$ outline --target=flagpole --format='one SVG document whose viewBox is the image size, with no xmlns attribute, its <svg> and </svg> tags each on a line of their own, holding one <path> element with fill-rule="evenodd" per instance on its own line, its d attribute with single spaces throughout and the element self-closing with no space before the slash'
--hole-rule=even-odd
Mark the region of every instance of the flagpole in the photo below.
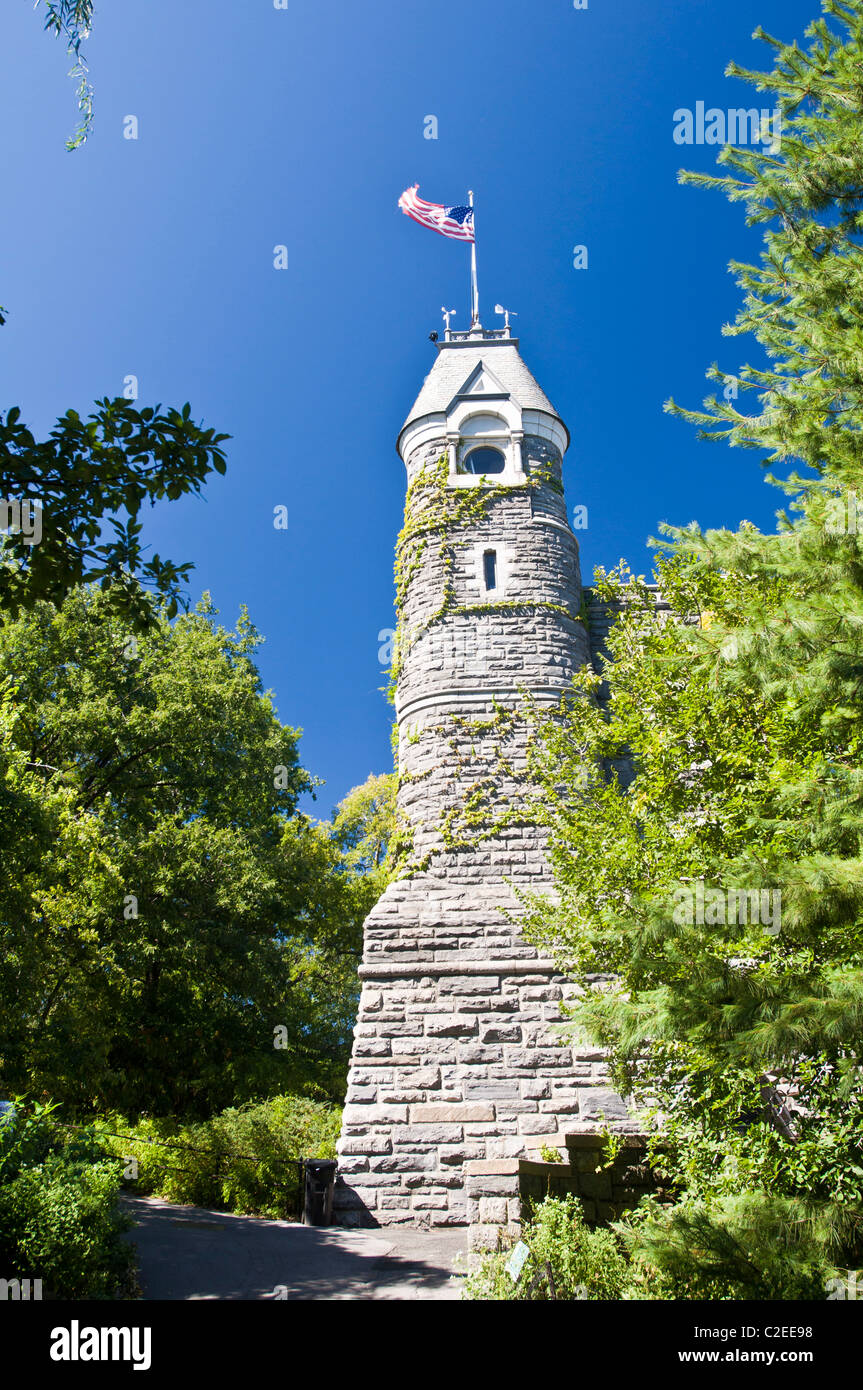
<svg viewBox="0 0 863 1390">
<path fill-rule="evenodd" d="M 474 217 L 473 222 L 474 239 L 471 245 L 471 328 L 479 323 L 479 304 L 477 278 L 476 243 L 476 230 Z M 471 189 L 468 194 L 470 209 L 474 208 L 474 196 Z"/>
</svg>

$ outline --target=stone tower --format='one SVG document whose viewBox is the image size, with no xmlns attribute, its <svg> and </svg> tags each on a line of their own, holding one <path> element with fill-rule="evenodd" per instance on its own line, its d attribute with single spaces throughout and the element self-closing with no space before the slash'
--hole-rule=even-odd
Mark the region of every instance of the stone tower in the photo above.
<svg viewBox="0 0 863 1390">
<path fill-rule="evenodd" d="M 569 431 L 527 367 L 509 330 L 448 331 L 397 440 L 408 483 L 405 526 L 396 548 L 398 630 L 395 662 L 402 870 L 365 921 L 361 997 L 341 1139 L 335 1210 L 342 1224 L 460 1225 L 468 1221 L 467 1175 L 563 1142 L 566 1132 L 594 1126 L 599 1118 L 626 1119 L 620 1102 L 607 1088 L 600 1053 L 563 1046 L 551 1031 L 568 985 L 520 933 L 517 889 L 549 885 L 542 833 L 519 810 L 523 794 L 528 730 L 519 713 L 528 697 L 541 707 L 558 703 L 576 669 L 590 660 L 576 540 L 568 522 L 560 474 Z"/>
</svg>

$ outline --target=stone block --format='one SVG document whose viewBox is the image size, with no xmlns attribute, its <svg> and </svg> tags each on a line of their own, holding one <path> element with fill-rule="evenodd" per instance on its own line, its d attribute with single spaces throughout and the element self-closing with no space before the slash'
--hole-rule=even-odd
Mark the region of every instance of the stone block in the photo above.
<svg viewBox="0 0 863 1390">
<path fill-rule="evenodd" d="M 554 1115 L 527 1114 L 518 1116 L 518 1132 L 524 1136 L 541 1136 L 557 1132 L 557 1121 Z"/>
<path fill-rule="evenodd" d="M 483 1197 L 479 1199 L 479 1219 L 481 1223 L 502 1225 L 508 1221 L 508 1204 L 506 1198 L 498 1197 L 493 1198 Z"/>
<path fill-rule="evenodd" d="M 380 1040 L 362 1038 L 355 1041 L 353 1047 L 353 1057 L 365 1059 L 372 1057 L 384 1057 L 390 1054 L 390 1043 Z"/>
<path fill-rule="evenodd" d="M 629 1113 L 622 1099 L 614 1092 L 604 1088 L 596 1087 L 579 1091 L 579 1114 L 582 1121 L 605 1121 L 629 1120 Z"/>
<path fill-rule="evenodd" d="M 348 1185 L 360 1191 L 364 1191 L 369 1188 L 392 1187 L 398 1184 L 398 1177 L 391 1174 L 382 1173 L 361 1172 L 350 1176 Z"/>
<path fill-rule="evenodd" d="M 506 1197 L 517 1195 L 519 1190 L 519 1182 L 518 1175 L 508 1176 L 509 1175 L 496 1176 L 487 1174 L 483 1175 L 468 1176 L 466 1180 L 466 1194 L 468 1198 L 474 1197 L 478 1198 L 491 1196 Z"/>
<path fill-rule="evenodd" d="M 369 1164 L 371 1171 L 383 1173 L 397 1173 L 416 1176 L 418 1182 L 427 1182 L 425 1174 L 436 1167 L 436 1157 L 434 1153 L 412 1153 L 408 1154 L 374 1157 L 370 1157 Z M 403 1180 L 405 1186 L 413 1185 L 406 1176 Z"/>
<path fill-rule="evenodd" d="M 453 1038 L 472 1035 L 477 1031 L 477 1020 L 474 1016 L 456 1015 L 426 1015 L 425 1024 L 427 1038 Z"/>
<path fill-rule="evenodd" d="M 502 1062 L 503 1058 L 502 1048 L 475 1044 L 471 1043 L 461 1046 L 458 1052 L 459 1060 L 467 1066 L 477 1063 L 481 1068 L 490 1064 Z"/>
<path fill-rule="evenodd" d="M 413 1040 L 411 1045 L 412 1051 L 417 1057 L 405 1056 L 404 1064 L 409 1065 L 415 1061 L 426 1063 L 430 1061 L 436 1062 L 449 1056 L 455 1059 L 456 1051 L 456 1046 L 455 1042 L 446 1037 L 439 1035 Z M 393 1062 L 402 1062 L 401 1058 L 397 1059 L 393 1057 Z M 430 1058 L 427 1054 L 432 1054 Z"/>
<path fill-rule="evenodd" d="M 603 1171 L 598 1173 L 594 1172 L 585 1172 L 579 1175 L 578 1186 L 580 1194 L 587 1198 L 602 1200 L 611 1200 L 612 1194 L 612 1187 L 611 1176 L 609 1172 Z"/>
<path fill-rule="evenodd" d="M 568 1048 L 542 1050 L 538 1049 L 512 1049 L 507 1055 L 507 1064 L 514 1069 L 526 1069 L 534 1072 L 543 1069 L 568 1067 L 571 1062 L 571 1054 Z"/>
<path fill-rule="evenodd" d="M 338 1163 L 338 1170 L 340 1174 L 347 1175 L 360 1173 L 368 1171 L 369 1164 L 367 1156 L 350 1156 L 342 1154 L 339 1158 Z"/>
<path fill-rule="evenodd" d="M 343 1127 L 348 1130 L 353 1126 L 384 1126 L 406 1124 L 408 1119 L 408 1105 L 387 1106 L 362 1104 L 358 1106 L 346 1105 L 343 1114 Z"/>
<path fill-rule="evenodd" d="M 366 1104 L 373 1103 L 377 1097 L 378 1088 L 373 1085 L 365 1086 L 349 1085 L 347 1090 L 346 1099 L 346 1104 Z"/>
<path fill-rule="evenodd" d="M 468 1219 L 466 1206 L 450 1207 L 445 1210 L 436 1210 L 429 1212 L 429 1224 L 433 1227 L 457 1227 L 466 1226 Z"/>
<path fill-rule="evenodd" d="M 376 1225 L 387 1226 L 397 1225 L 412 1226 L 417 1224 L 418 1219 L 417 1214 L 406 1208 L 386 1209 L 379 1205 L 375 1212 L 377 1218 Z M 339 1224 L 349 1224 L 344 1221 Z"/>
<path fill-rule="evenodd" d="M 337 1187 L 334 1193 L 334 1209 L 342 1210 L 375 1209 L 377 1204 L 377 1193 L 374 1189 L 359 1191 L 352 1187 Z"/>
<path fill-rule="evenodd" d="M 349 1134 L 343 1136 L 339 1141 L 337 1148 L 340 1160 L 343 1155 L 389 1155 L 392 1151 L 392 1141 L 388 1135 L 353 1135 Z"/>
<path fill-rule="evenodd" d="M 435 1124 L 426 1122 L 418 1125 L 412 1124 L 406 1126 L 403 1133 L 394 1137 L 398 1145 L 402 1140 L 413 1145 L 421 1145 L 452 1144 L 460 1142 L 463 1138 L 463 1127 L 459 1124 Z"/>
<path fill-rule="evenodd" d="M 486 1080 L 466 1082 L 464 1088 L 466 1100 L 473 1101 L 517 1101 L 520 1097 L 520 1089 L 518 1080 L 506 1080 L 486 1079 Z"/>
<path fill-rule="evenodd" d="M 439 989 L 440 995 L 461 995 L 468 996 L 492 993 L 498 990 L 500 982 L 498 976 L 469 975 L 461 976 L 452 975 L 441 979 Z"/>
<path fill-rule="evenodd" d="M 560 987 L 549 984 L 539 987 L 526 987 L 521 992 L 522 1001 L 534 1001 L 547 1002 L 560 1000 L 562 998 Z"/>
<path fill-rule="evenodd" d="M 415 1192 L 411 1200 L 412 1210 L 448 1210 L 448 1198 L 446 1194 L 432 1194 L 425 1192 Z"/>
<path fill-rule="evenodd" d="M 410 1111 L 410 1126 L 419 1124 L 493 1120 L 495 1116 L 494 1106 L 490 1104 L 470 1103 L 452 1104 L 433 1103 L 411 1106 Z"/>
<path fill-rule="evenodd" d="M 480 1027 L 480 1043 L 519 1043 L 522 1038 L 522 1028 L 516 1023 L 495 1023 L 493 1024 L 485 1024 Z"/>
<path fill-rule="evenodd" d="M 500 1240 L 500 1227 L 495 1225 L 489 1225 L 471 1224 L 469 1232 L 469 1246 L 471 1250 L 484 1252 L 497 1250 Z"/>
<path fill-rule="evenodd" d="M 363 1068 L 352 1068 L 348 1076 L 348 1086 L 355 1085 L 359 1087 L 384 1085 L 393 1083 L 393 1074 L 391 1070 L 376 1066 L 369 1069 Z"/>
</svg>

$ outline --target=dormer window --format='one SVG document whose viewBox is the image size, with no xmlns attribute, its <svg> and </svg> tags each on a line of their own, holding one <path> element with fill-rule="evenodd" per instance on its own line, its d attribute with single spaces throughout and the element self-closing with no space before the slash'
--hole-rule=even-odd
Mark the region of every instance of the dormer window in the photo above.
<svg viewBox="0 0 863 1390">
<path fill-rule="evenodd" d="M 506 460 L 504 454 L 497 448 L 486 445 L 481 445 L 468 451 L 463 458 L 463 465 L 464 471 L 475 475 L 482 474 L 496 474 L 501 473 L 505 470 Z"/>
</svg>

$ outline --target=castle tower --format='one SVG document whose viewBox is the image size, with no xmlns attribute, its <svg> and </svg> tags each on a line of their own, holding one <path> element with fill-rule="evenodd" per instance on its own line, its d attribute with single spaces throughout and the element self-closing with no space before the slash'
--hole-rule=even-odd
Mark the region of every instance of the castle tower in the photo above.
<svg viewBox="0 0 863 1390">
<path fill-rule="evenodd" d="M 398 635 L 395 658 L 401 869 L 365 923 L 361 997 L 340 1146 L 335 1211 L 343 1224 L 461 1225 L 467 1221 L 466 1166 L 522 1156 L 563 1142 L 563 1132 L 617 1116 L 598 1052 L 561 1046 L 551 1031 L 567 984 L 520 933 L 516 891 L 550 884 L 541 831 L 522 813 L 528 730 L 519 713 L 528 697 L 541 707 L 557 704 L 578 668 L 590 660 L 576 540 L 568 522 L 560 471 L 569 439 L 566 426 L 524 363 L 510 329 L 448 331 L 397 440 L 408 483 L 405 524 L 396 553 Z"/>
</svg>

